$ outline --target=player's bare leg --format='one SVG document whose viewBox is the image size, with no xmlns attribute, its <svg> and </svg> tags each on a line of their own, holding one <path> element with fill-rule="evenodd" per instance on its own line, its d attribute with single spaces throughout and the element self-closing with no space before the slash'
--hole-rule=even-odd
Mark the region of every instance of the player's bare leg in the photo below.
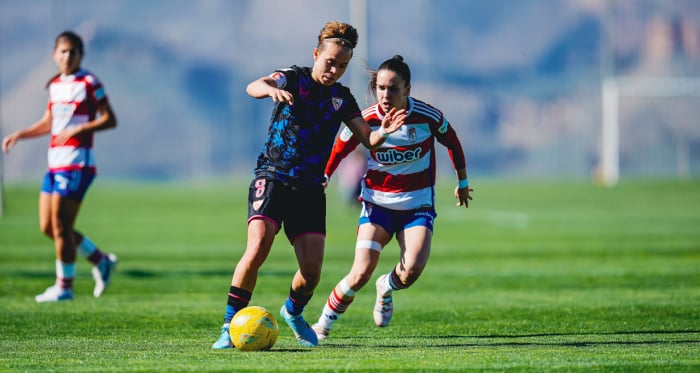
<svg viewBox="0 0 700 373">
<path fill-rule="evenodd" d="M 320 234 L 306 234 L 297 238 L 294 242 L 294 246 L 299 268 L 294 277 L 290 290 L 289 296 L 287 300 L 280 310 L 280 314 L 282 318 L 292 330 L 296 338 L 302 346 L 311 347 L 318 345 L 318 339 L 314 331 L 303 318 L 302 313 L 304 308 L 310 299 L 320 279 L 324 252 L 325 236 Z"/>
<path fill-rule="evenodd" d="M 368 283 L 379 261 L 381 250 L 388 242 L 390 237 L 386 231 L 378 225 L 367 223 L 359 226 L 353 265 L 349 273 L 335 286 L 328 299 L 317 322 L 312 326 L 319 339 L 327 339 L 333 325 L 347 309 L 354 299 L 356 293 Z"/>
<path fill-rule="evenodd" d="M 56 193 L 49 194 L 41 192 L 40 199 L 40 221 L 41 229 L 45 232 L 50 230 L 56 253 L 56 283 L 34 298 L 38 302 L 52 302 L 73 299 L 73 282 L 76 270 L 76 248 L 73 233 L 73 226 L 80 207 L 80 202 L 65 198 Z"/>
<path fill-rule="evenodd" d="M 234 347 L 229 335 L 230 322 L 234 315 L 240 310 L 246 307 L 249 303 L 253 291 L 256 285 L 259 269 L 269 255 L 277 230 L 277 226 L 270 221 L 263 219 L 254 219 L 249 222 L 246 249 L 242 257 L 238 262 L 231 280 L 224 320 L 219 337 L 212 347 L 214 349 L 225 349 Z"/>
<path fill-rule="evenodd" d="M 394 307 L 393 304 L 393 291 L 407 288 L 415 282 L 424 270 L 430 254 L 432 235 L 432 231 L 426 227 L 422 226 L 414 226 L 397 233 L 397 242 L 401 249 L 401 253 L 400 260 L 392 272 L 383 275 L 379 277 L 376 283 L 377 296 L 373 313 L 375 324 L 380 327 L 384 327 L 389 324 L 393 316 Z"/>
</svg>

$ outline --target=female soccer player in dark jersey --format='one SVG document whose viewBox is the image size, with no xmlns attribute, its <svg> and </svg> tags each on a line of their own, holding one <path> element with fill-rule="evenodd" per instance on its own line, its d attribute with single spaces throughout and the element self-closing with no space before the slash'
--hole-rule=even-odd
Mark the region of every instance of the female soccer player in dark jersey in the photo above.
<svg viewBox="0 0 700 373">
<path fill-rule="evenodd" d="M 81 37 L 67 30 L 56 37 L 53 58 L 60 72 L 50 80 L 47 86 L 49 93 L 49 102 L 42 118 L 27 128 L 13 133 L 4 138 L 1 146 L 6 154 L 19 140 L 51 134 L 48 155 L 48 170 L 44 178 L 39 199 L 39 221 L 42 232 L 53 240 L 56 253 L 56 283 L 34 298 L 38 302 L 48 302 L 72 300 L 74 296 L 73 286 L 76 270 L 76 251 L 93 263 L 92 274 L 95 281 L 94 297 L 101 296 L 109 282 L 117 260 L 113 254 L 103 253 L 89 238 L 75 230 L 74 226 L 83 198 L 95 176 L 96 167 L 92 148 L 94 132 L 115 127 L 117 122 L 102 85 L 95 75 L 81 68 L 84 47 Z"/>
<path fill-rule="evenodd" d="M 437 215 L 434 208 L 436 167 L 435 162 L 435 140 L 445 146 L 448 150 L 458 181 L 455 193 L 459 206 L 467 207 L 473 190 L 468 185 L 465 159 L 462 147 L 456 133 L 442 112 L 426 103 L 410 96 L 410 69 L 401 56 L 395 56 L 384 62 L 372 76 L 370 87 L 379 102 L 362 111 L 363 116 L 372 127 L 379 126 L 384 116 L 392 110 L 403 109 L 408 111 L 404 126 L 390 135 L 380 147 L 370 151 L 367 161 L 367 171 L 362 180 L 361 198 L 363 206 L 358 225 L 354 262 L 350 271 L 335 287 L 328 298 L 318 322 L 312 326 L 320 339 L 326 339 L 332 326 L 346 310 L 354 299 L 356 293 L 368 283 L 379 261 L 380 253 L 394 235 L 400 248 L 400 261 L 390 272 L 380 276 L 376 282 L 377 296 L 374 311 L 374 321 L 377 326 L 383 327 L 388 325 L 393 315 L 392 291 L 408 288 L 418 279 L 427 263 L 430 252 L 434 219 Z M 341 160 L 358 145 L 358 140 L 351 132 L 343 131 L 336 142 L 326 170 L 327 175 L 332 175 Z"/>
<path fill-rule="evenodd" d="M 361 116 L 359 108 L 349 89 L 337 82 L 348 66 L 358 39 L 357 31 L 350 25 L 331 20 L 321 30 L 313 56 L 314 62 L 312 68 L 293 66 L 278 70 L 248 84 L 247 93 L 254 98 L 272 97 L 274 107 L 266 141 L 258 157 L 254 180 L 250 184 L 248 200 L 248 237 L 246 249 L 233 274 L 221 334 L 212 347 L 216 349 L 233 347 L 229 333 L 229 324 L 234 315 L 249 304 L 257 279 L 259 269 L 269 254 L 274 238 L 282 227 L 295 252 L 299 267 L 292 281 L 288 298 L 280 311 L 281 316 L 290 327 L 302 346 L 314 346 L 318 344 L 316 335 L 302 317 L 302 312 L 319 281 L 324 251 L 326 227 L 326 209 L 324 169 L 341 123 L 345 123 L 364 145 L 371 149 L 380 146 L 387 136 L 401 126 L 405 118 L 405 110 L 391 110 L 374 132 Z"/>
</svg>

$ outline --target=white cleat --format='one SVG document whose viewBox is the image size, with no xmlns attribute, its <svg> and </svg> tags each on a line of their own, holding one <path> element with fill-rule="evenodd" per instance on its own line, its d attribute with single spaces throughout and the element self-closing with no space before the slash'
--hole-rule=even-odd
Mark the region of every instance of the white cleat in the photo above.
<svg viewBox="0 0 700 373">
<path fill-rule="evenodd" d="M 373 312 L 374 322 L 379 327 L 386 327 L 390 322 L 393 315 L 393 307 L 392 290 L 385 291 L 381 284 L 384 282 L 387 275 L 383 275 L 378 278 L 376 282 L 377 296 Z"/>
<path fill-rule="evenodd" d="M 318 340 L 327 340 L 330 330 L 323 327 L 320 324 L 316 323 L 311 327 L 314 331 L 316 334 Z"/>
<path fill-rule="evenodd" d="M 56 285 L 53 285 L 45 290 L 43 293 L 35 296 L 35 301 L 40 303 L 43 302 L 55 302 L 69 300 L 73 300 L 74 294 L 72 289 L 64 289 Z"/>
<path fill-rule="evenodd" d="M 91 270 L 93 278 L 95 281 L 95 285 L 93 293 L 94 297 L 97 298 L 103 294 L 110 282 L 111 277 L 112 273 L 115 269 L 118 260 L 116 256 L 110 253 L 103 257 L 103 259 L 96 265 Z"/>
</svg>

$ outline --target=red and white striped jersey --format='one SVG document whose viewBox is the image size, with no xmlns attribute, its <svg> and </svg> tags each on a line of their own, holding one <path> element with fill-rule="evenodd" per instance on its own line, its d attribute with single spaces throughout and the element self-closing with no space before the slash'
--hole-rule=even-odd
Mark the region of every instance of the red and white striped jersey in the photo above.
<svg viewBox="0 0 700 373">
<path fill-rule="evenodd" d="M 466 162 L 461 144 L 454 130 L 441 111 L 422 101 L 408 97 L 408 115 L 404 125 L 388 137 L 381 147 L 368 153 L 367 172 L 362 180 L 362 200 L 394 210 L 409 210 L 435 206 L 434 188 L 436 175 L 435 156 L 435 139 L 446 147 L 455 170 L 465 168 Z M 341 160 L 357 147 L 360 142 L 346 126 L 337 139 L 326 167 L 326 174 L 330 176 L 337 168 Z M 378 129 L 384 116 L 382 109 L 377 103 L 364 110 L 362 114 L 373 130 Z"/>
<path fill-rule="evenodd" d="M 56 137 L 62 131 L 67 128 L 85 123 L 95 119 L 98 105 L 107 101 L 103 86 L 96 77 L 86 70 L 81 69 L 70 75 L 60 75 L 54 78 L 49 84 L 49 97 L 48 108 L 52 117 L 51 139 L 48 152 L 48 166 L 50 170 L 74 170 L 86 167 L 95 168 L 95 162 L 92 149 L 93 137 L 92 133 L 72 137 L 65 144 L 57 144 Z"/>
</svg>

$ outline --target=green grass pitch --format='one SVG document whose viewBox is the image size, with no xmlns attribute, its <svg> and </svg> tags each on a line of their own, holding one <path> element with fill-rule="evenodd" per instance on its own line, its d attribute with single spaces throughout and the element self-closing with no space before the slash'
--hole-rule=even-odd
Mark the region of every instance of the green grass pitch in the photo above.
<svg viewBox="0 0 700 373">
<path fill-rule="evenodd" d="M 0 372 L 35 372 L 281 371 L 539 371 L 669 372 L 700 371 L 700 181 L 629 181 L 611 189 L 573 182 L 474 181 L 474 200 L 468 210 L 455 207 L 450 179 L 440 183 L 437 218 L 431 258 L 425 273 L 412 288 L 395 293 L 395 316 L 389 328 L 376 328 L 372 323 L 373 284 L 362 290 L 326 342 L 313 349 L 300 347 L 280 318 L 280 337 L 270 352 L 215 351 L 210 348 L 220 330 L 230 277 L 246 242 L 246 181 L 226 181 L 214 186 L 171 184 L 145 184 L 95 183 L 85 202 L 77 226 L 104 249 L 115 252 L 121 260 L 111 286 L 101 299 L 94 299 L 88 262 L 79 259 L 74 301 L 55 304 L 36 304 L 33 297 L 54 281 L 54 253 L 50 241 L 38 233 L 36 211 L 38 185 L 10 185 L 5 190 L 5 215 L 0 221 Z M 331 187 L 329 194 L 327 250 L 321 282 L 305 313 L 308 322 L 315 321 L 330 290 L 352 264 L 357 207 L 346 204 Z M 251 304 L 267 307 L 277 316 L 296 268 L 292 250 L 281 234 L 261 272 Z M 385 250 L 376 275 L 389 271 L 399 254 L 394 241 Z"/>
</svg>

